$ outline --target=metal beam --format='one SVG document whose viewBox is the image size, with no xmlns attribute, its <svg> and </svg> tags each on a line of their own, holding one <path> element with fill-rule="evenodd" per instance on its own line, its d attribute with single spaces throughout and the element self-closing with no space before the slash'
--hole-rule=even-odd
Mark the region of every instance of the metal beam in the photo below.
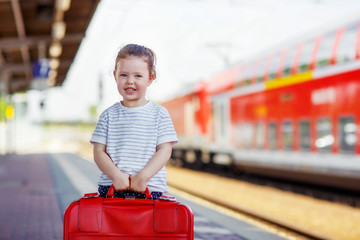
<svg viewBox="0 0 360 240">
<path fill-rule="evenodd" d="M 20 39 L 25 39 L 26 37 L 25 29 L 22 15 L 20 6 L 18 0 L 11 0 L 11 5 L 15 20 L 17 32 Z M 20 47 L 23 60 L 25 65 L 31 64 L 31 62 L 29 50 L 27 46 L 25 45 L 24 45 Z M 31 71 L 26 71 L 26 76 L 29 81 L 30 79 L 31 81 L 32 75 Z"/>
<path fill-rule="evenodd" d="M 32 65 L 30 64 L 8 64 L 0 67 L 0 70 L 3 70 L 4 72 L 11 73 L 19 73 L 27 71 L 32 71 Z M 69 60 L 61 60 L 60 64 L 59 69 L 64 68 L 69 68 L 72 63 L 72 59 L 67 59 Z"/>
<path fill-rule="evenodd" d="M 0 49 L 0 69 L 2 65 L 3 66 L 5 62 L 5 60 L 4 60 L 1 48 Z"/>
<path fill-rule="evenodd" d="M 31 64 L 8 64 L 1 67 L 2 70 L 8 73 L 19 73 L 29 71 L 33 70 Z"/>
<path fill-rule="evenodd" d="M 21 46 L 24 46 L 31 47 L 39 44 L 39 42 L 43 42 L 46 44 L 50 44 L 52 41 L 52 37 L 48 35 L 45 36 L 27 37 L 23 39 L 18 38 L 14 38 L 0 39 L 0 51 L 1 49 L 12 50 L 16 50 L 20 49 Z M 85 35 L 80 33 L 78 34 L 68 34 L 59 42 L 64 43 L 81 42 L 84 36 Z"/>
</svg>

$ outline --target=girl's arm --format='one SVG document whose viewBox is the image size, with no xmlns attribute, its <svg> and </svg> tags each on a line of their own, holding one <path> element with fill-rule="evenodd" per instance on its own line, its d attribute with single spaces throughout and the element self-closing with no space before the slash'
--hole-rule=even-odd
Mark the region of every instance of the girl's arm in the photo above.
<svg viewBox="0 0 360 240">
<path fill-rule="evenodd" d="M 129 175 L 122 172 L 116 167 L 109 156 L 106 152 L 106 145 L 98 143 L 93 143 L 93 150 L 94 160 L 99 169 L 112 180 L 114 187 L 116 191 L 123 190 L 127 190 L 130 188 L 129 183 Z"/>
<path fill-rule="evenodd" d="M 168 143 L 164 143 L 157 146 L 156 151 L 154 155 L 147 164 L 138 174 L 131 176 L 130 175 L 131 181 L 131 187 L 130 185 L 131 190 L 138 192 L 144 192 L 146 188 L 148 180 L 152 177 L 159 171 L 162 169 L 169 159 L 171 155 L 172 151 L 172 144 L 173 143 L 169 142 Z"/>
</svg>

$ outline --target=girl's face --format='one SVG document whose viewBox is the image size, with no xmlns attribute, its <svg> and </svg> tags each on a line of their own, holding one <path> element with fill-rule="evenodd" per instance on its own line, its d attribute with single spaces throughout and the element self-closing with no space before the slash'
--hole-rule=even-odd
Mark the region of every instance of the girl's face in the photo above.
<svg viewBox="0 0 360 240">
<path fill-rule="evenodd" d="M 148 68 L 148 64 L 140 57 L 131 56 L 126 58 L 121 58 L 117 63 L 117 67 L 113 74 L 114 74 L 115 80 L 117 84 L 118 91 L 123 98 L 122 102 L 124 106 L 129 107 L 138 107 L 148 103 L 145 97 L 147 88 L 152 82 L 155 76 L 150 75 Z"/>
</svg>

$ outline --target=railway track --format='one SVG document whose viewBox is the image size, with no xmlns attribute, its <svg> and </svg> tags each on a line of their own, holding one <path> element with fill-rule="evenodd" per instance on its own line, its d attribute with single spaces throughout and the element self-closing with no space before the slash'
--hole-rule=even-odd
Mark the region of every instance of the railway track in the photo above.
<svg viewBox="0 0 360 240">
<path fill-rule="evenodd" d="M 353 197 L 350 201 L 346 201 L 347 195 L 341 196 L 340 192 L 323 191 L 315 192 L 314 189 L 307 189 L 306 186 L 296 186 L 288 183 L 281 186 L 280 182 L 272 182 L 268 179 L 263 179 L 252 176 L 246 176 L 248 183 L 238 177 L 230 177 L 223 171 L 216 170 L 196 171 L 171 165 L 167 167 L 168 171 L 168 185 L 174 188 L 185 192 L 191 195 L 204 200 L 233 212 L 246 216 L 253 220 L 274 228 L 277 233 L 284 233 L 287 239 L 324 239 L 328 240 L 339 239 L 359 239 L 360 232 L 356 232 L 356 224 L 350 222 L 359 221 L 358 215 L 348 223 L 345 219 L 349 217 L 352 218 L 351 214 L 357 215 L 360 209 L 349 206 L 358 204 L 357 200 Z M 241 185 L 248 185 L 244 190 Z M 230 195 L 228 191 L 233 191 Z"/>
<path fill-rule="evenodd" d="M 281 190 L 295 193 L 314 198 L 332 202 L 338 203 L 357 208 L 360 208 L 360 192 L 352 191 L 336 188 L 326 187 L 317 185 L 298 182 L 280 179 L 278 179 L 251 174 L 234 172 L 231 167 L 221 166 L 214 166 L 201 169 L 202 172 L 205 172 L 228 178 L 239 180 L 259 185 L 272 187 Z M 187 167 L 188 169 L 197 170 L 190 167 Z"/>
<path fill-rule="evenodd" d="M 181 186 L 175 186 L 171 184 L 169 187 L 171 188 L 171 192 L 175 193 L 178 195 L 184 195 L 185 193 L 185 198 L 191 199 L 192 201 L 196 201 L 209 206 L 215 208 L 220 211 L 233 216 L 239 216 L 243 219 L 245 218 L 252 223 L 260 225 L 279 235 L 280 235 L 288 239 L 297 240 L 338 240 L 336 238 L 310 230 L 306 229 L 280 219 L 278 219 L 269 215 L 258 212 L 254 210 L 244 208 L 237 205 L 230 204 L 225 201 L 220 201 L 214 198 L 212 198 L 206 195 L 200 194 L 196 191 L 192 191 L 188 189 L 181 188 Z"/>
</svg>

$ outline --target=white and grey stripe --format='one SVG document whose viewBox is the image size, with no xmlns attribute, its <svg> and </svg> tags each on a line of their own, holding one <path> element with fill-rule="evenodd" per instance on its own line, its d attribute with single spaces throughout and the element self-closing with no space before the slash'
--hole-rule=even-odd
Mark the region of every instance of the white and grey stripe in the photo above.
<svg viewBox="0 0 360 240">
<path fill-rule="evenodd" d="M 176 143 L 178 140 L 173 125 L 172 121 L 168 112 L 165 108 L 153 102 L 149 102 L 143 106 L 134 108 L 127 108 L 118 102 L 107 109 L 102 113 L 91 139 L 91 142 L 97 142 L 106 145 L 107 152 L 116 166 L 122 171 L 132 175 L 138 173 L 147 163 L 155 153 L 157 145 L 167 142 L 171 142 Z M 166 177 L 166 172 L 164 167 L 152 178 L 148 182 L 148 186 L 151 191 L 156 191 L 167 192 Z M 105 174 L 101 174 L 98 185 L 110 185 L 112 182 Z"/>
</svg>

